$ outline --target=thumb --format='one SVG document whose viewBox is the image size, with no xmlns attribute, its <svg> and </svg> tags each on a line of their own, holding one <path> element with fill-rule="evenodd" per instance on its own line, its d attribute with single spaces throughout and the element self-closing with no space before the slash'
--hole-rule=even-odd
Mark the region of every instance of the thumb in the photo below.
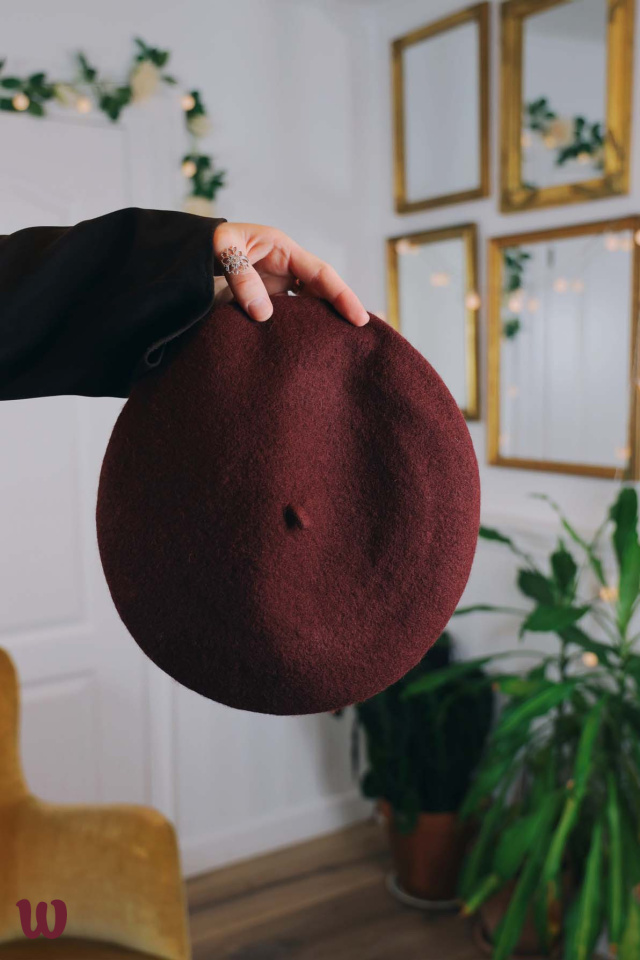
<svg viewBox="0 0 640 960">
<path fill-rule="evenodd" d="M 270 318 L 273 312 L 273 307 L 264 283 L 255 269 L 251 264 L 242 244 L 244 238 L 229 230 L 221 231 L 219 226 L 214 235 L 214 250 L 216 257 L 222 266 L 229 286 L 236 301 L 253 320 L 262 322 Z"/>
</svg>

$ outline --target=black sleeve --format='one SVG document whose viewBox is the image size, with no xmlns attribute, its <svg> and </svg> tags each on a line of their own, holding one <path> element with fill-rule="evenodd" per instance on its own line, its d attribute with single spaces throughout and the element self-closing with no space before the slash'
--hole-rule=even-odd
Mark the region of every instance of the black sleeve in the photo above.
<svg viewBox="0 0 640 960">
<path fill-rule="evenodd" d="M 0 239 L 0 400 L 69 394 L 126 397 L 135 378 L 163 361 L 164 347 L 209 312 L 213 302 L 213 233 L 220 221 L 184 213 L 128 208 L 70 227 L 28 228 Z"/>
</svg>

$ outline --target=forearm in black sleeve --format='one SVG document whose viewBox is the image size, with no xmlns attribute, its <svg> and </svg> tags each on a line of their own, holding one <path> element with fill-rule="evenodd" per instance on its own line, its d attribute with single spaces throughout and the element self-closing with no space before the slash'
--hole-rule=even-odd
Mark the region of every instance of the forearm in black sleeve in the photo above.
<svg viewBox="0 0 640 960">
<path fill-rule="evenodd" d="M 164 347 L 209 312 L 213 302 L 213 231 L 221 221 L 183 213 L 128 208 L 70 227 L 28 228 L 0 239 L 0 400 L 68 394 L 126 397 L 135 378 L 162 361 Z"/>
</svg>

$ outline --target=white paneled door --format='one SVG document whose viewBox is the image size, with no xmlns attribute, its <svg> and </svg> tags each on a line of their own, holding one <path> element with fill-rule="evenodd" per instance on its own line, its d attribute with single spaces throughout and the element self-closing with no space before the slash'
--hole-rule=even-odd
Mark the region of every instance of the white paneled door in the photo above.
<svg viewBox="0 0 640 960">
<path fill-rule="evenodd" d="M 66 801 L 148 801 L 152 795 L 148 669 L 146 660 L 123 628 L 109 598 L 98 558 L 94 522 L 95 500 L 101 458 L 122 400 L 61 397 L 0 403 L 0 642 L 15 658 L 22 683 L 22 748 L 30 787 L 47 799 Z M 6 115 L 0 120 L 0 235 L 31 225 L 66 225 L 134 203 L 169 207 L 174 199 L 169 171 L 176 166 L 176 144 L 159 151 L 149 131 L 163 129 L 152 109 L 133 126 L 111 125 L 89 118 L 37 120 L 26 116 Z"/>
</svg>

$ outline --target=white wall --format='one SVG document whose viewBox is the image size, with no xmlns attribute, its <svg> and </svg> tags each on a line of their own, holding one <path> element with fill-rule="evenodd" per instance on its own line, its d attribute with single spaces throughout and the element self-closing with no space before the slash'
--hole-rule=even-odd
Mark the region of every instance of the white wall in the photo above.
<svg viewBox="0 0 640 960">
<path fill-rule="evenodd" d="M 371 192 L 369 232 L 363 238 L 371 268 L 364 287 L 370 308 L 384 310 L 386 301 L 383 238 L 404 232 L 436 228 L 474 220 L 479 228 L 480 291 L 484 302 L 486 291 L 486 240 L 494 236 L 622 216 L 640 212 L 640 181 L 636 172 L 640 158 L 640 126 L 636 107 L 633 151 L 632 190 L 629 196 L 517 214 L 500 214 L 497 201 L 498 173 L 499 14 L 498 3 L 491 3 L 491 130 L 492 196 L 482 200 L 399 217 L 393 212 L 389 43 L 395 37 L 465 6 L 464 0 L 380 0 L 371 4 L 365 13 L 368 66 L 363 63 L 362 71 L 368 78 L 367 130 L 361 160 Z M 596 528 L 616 491 L 614 482 L 492 467 L 486 465 L 486 314 L 480 310 L 482 370 L 481 381 L 482 421 L 469 425 L 480 463 L 483 522 L 520 532 L 543 550 L 556 529 L 552 516 L 544 504 L 529 497 L 530 492 L 545 492 L 561 503 L 578 526 L 590 531 Z M 514 567 L 498 546 L 481 543 L 465 598 L 469 602 L 518 600 L 512 585 Z M 475 655 L 504 645 L 513 646 L 515 639 L 513 624 L 507 620 L 478 616 L 454 621 L 454 633 L 460 638 L 462 651 Z M 634 104 L 640 104 L 640 72 L 636 69 Z M 636 51 L 640 50 L 637 34 Z"/>
<path fill-rule="evenodd" d="M 356 286 L 362 286 L 366 270 L 357 240 L 362 229 L 366 185 L 357 166 L 359 76 L 353 63 L 358 34 L 357 8 L 343 4 L 265 0 L 188 0 L 180 4 L 165 4 L 152 0 L 114 0 L 99 8 L 82 0 L 34 0 L 3 9 L 1 47 L 12 72 L 46 69 L 52 77 L 68 76 L 72 51 L 80 48 L 99 66 L 117 78 L 129 61 L 134 35 L 172 51 L 171 70 L 190 88 L 200 88 L 214 120 L 214 131 L 207 145 L 229 173 L 229 185 L 219 198 L 218 213 L 230 219 L 277 225 L 331 262 Z M 176 686 L 163 685 L 151 667 L 148 749 L 153 767 L 148 800 L 158 804 L 174 818 L 179 828 L 186 870 L 191 873 L 340 826 L 369 809 L 360 799 L 349 771 L 348 723 L 329 717 L 287 718 L 260 717 L 220 707 Z M 171 139 L 164 146 L 178 158 L 183 145 Z M 36 727 L 26 722 L 25 736 Z M 46 147 L 46 128 L 43 124 L 43 151 Z"/>
</svg>

